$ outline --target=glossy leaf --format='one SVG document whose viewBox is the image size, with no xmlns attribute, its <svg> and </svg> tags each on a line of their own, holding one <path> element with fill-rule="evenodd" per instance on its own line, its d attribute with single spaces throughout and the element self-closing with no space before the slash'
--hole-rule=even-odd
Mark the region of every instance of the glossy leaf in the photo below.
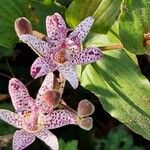
<svg viewBox="0 0 150 150">
<path fill-rule="evenodd" d="M 140 1 L 132 0 L 125 0 L 122 7 L 122 10 L 119 21 L 120 21 L 119 25 L 120 31 L 120 37 L 123 44 L 127 50 L 133 53 L 138 54 L 142 54 L 147 53 L 145 54 L 150 54 L 150 47 L 148 46 L 144 46 L 144 34 L 146 34 L 150 32 L 150 5 L 149 0 L 138 0 Z"/>
<path fill-rule="evenodd" d="M 120 7 L 122 0 L 112 0 L 114 1 L 108 0 L 74 0 L 69 7 L 66 12 L 66 20 L 70 27 L 74 27 L 76 26 L 83 20 L 87 17 L 89 16 L 93 16 L 95 19 L 94 26 L 93 24 L 92 31 L 95 32 L 102 33 L 106 33 L 114 23 L 116 21 L 120 11 Z"/>
<path fill-rule="evenodd" d="M 80 77 L 81 85 L 87 89 L 91 91 L 97 96 L 98 96 L 105 110 L 114 117 L 125 124 L 132 130 L 137 133 L 150 140 L 150 111 L 149 107 L 150 103 L 150 84 L 148 80 L 142 75 L 137 65 L 137 61 L 135 55 L 127 52 L 124 50 L 113 50 L 109 51 L 105 51 L 103 60 L 99 61 L 96 63 L 86 66 L 82 68 L 78 67 L 78 74 Z M 109 31 L 107 35 L 102 35 L 96 34 L 88 38 L 85 44 L 87 46 L 96 46 L 111 45 L 115 42 L 120 43 L 119 39 L 117 37 L 117 26 L 115 26 L 115 31 L 114 28 Z M 93 42 L 90 43 L 89 39 L 92 41 L 93 38 Z"/>
<path fill-rule="evenodd" d="M 13 0 L 15 1 L 9 0 L 1 0 L 0 3 L 0 35 L 1 33 L 0 40 L 0 46 L 4 46 L 0 48 L 0 54 L 3 55 L 8 55 L 12 53 L 12 50 L 13 47 L 17 41 L 17 37 L 14 28 L 14 23 L 15 19 L 16 19 L 21 16 L 29 17 L 30 16 L 29 5 L 29 0 Z M 10 48 L 11 50 L 9 50 Z M 4 47 L 6 48 L 3 48 Z"/>
<path fill-rule="evenodd" d="M 147 79 L 142 76 L 137 66 L 130 56 L 123 50 L 118 51 L 106 52 L 103 60 L 91 65 L 87 65 L 82 72 L 80 77 L 81 85 L 95 93 L 99 97 L 102 104 L 105 110 L 111 114 L 111 115 L 127 125 L 130 128 L 137 133 L 141 135 L 150 140 L 150 111 L 149 107 L 150 103 L 150 85 Z"/>
</svg>

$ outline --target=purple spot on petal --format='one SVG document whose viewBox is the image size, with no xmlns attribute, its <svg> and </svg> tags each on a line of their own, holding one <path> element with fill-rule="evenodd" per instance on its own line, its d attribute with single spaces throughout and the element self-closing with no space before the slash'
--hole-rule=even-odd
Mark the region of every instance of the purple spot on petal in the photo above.
<svg viewBox="0 0 150 150">
<path fill-rule="evenodd" d="M 35 67 L 37 68 L 33 68 L 32 75 L 33 77 L 37 77 L 35 76 L 40 72 L 41 68 L 42 67 Z"/>
<path fill-rule="evenodd" d="M 88 53 L 90 54 L 88 55 L 93 55 L 95 53 L 92 51 Z"/>
</svg>

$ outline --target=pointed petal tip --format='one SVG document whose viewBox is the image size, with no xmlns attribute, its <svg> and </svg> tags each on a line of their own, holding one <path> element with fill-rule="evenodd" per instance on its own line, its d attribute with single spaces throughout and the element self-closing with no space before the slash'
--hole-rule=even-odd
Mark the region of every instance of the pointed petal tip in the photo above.
<svg viewBox="0 0 150 150">
<path fill-rule="evenodd" d="M 9 81 L 9 83 L 18 81 L 18 79 L 16 78 L 11 78 Z"/>
<path fill-rule="evenodd" d="M 11 87 L 12 88 L 16 88 L 16 86 L 18 83 L 19 82 L 20 84 L 20 80 L 16 78 L 13 78 L 9 80 L 9 89 Z"/>
<path fill-rule="evenodd" d="M 90 16 L 85 19 L 87 19 L 92 22 L 90 23 L 93 23 L 95 20 L 93 16 Z"/>
<path fill-rule="evenodd" d="M 77 80 L 76 82 L 72 83 L 70 83 L 73 88 L 76 89 L 77 89 L 79 84 Z"/>
<path fill-rule="evenodd" d="M 37 79 L 37 78 L 41 76 L 37 73 L 39 73 L 41 69 L 40 67 L 36 67 L 36 69 L 32 64 L 30 71 L 31 76 L 35 79 Z"/>
<path fill-rule="evenodd" d="M 48 130 L 42 130 L 35 135 L 44 142 L 46 143 L 44 144 L 46 144 L 53 150 L 59 150 L 59 145 L 57 137 L 51 132 Z"/>
</svg>

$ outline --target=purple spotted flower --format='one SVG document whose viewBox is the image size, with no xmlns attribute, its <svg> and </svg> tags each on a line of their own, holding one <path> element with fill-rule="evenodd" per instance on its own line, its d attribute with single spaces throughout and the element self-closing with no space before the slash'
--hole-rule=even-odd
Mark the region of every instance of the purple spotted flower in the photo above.
<svg viewBox="0 0 150 150">
<path fill-rule="evenodd" d="M 94 21 L 93 17 L 89 17 L 84 20 L 75 28 L 73 32 L 71 32 L 68 37 L 67 34 L 69 30 L 66 27 L 66 25 L 62 17 L 57 13 L 55 13 L 55 14 L 51 16 L 47 16 L 46 21 L 47 36 L 45 37 L 45 41 L 31 34 L 27 34 L 21 35 L 19 37 L 21 41 L 28 44 L 39 56 L 32 65 L 31 68 L 31 75 L 35 78 L 45 75 L 56 70 L 58 70 L 63 77 L 70 82 L 70 84 L 74 87 L 72 88 L 77 88 L 78 84 L 78 78 L 75 70 L 75 66 L 77 65 L 84 64 L 88 64 L 96 61 L 101 59 L 102 57 L 102 53 L 100 49 L 98 48 L 92 47 L 83 49 L 82 47 L 82 43 L 86 37 Z"/>
<path fill-rule="evenodd" d="M 4 120 L 5 121 L 11 125 L 15 126 L 16 128 L 20 128 L 20 130 L 18 130 L 14 133 L 13 142 L 13 150 L 21 150 L 25 148 L 29 145 L 34 142 L 35 138 L 36 137 L 40 139 L 46 143 L 52 150 L 58 150 L 59 147 L 57 137 L 51 133 L 48 129 L 52 129 L 64 126 L 70 124 L 77 124 L 77 117 L 76 113 L 74 113 L 66 109 L 59 109 L 55 110 L 51 107 L 46 104 L 42 99 L 43 94 L 48 91 L 50 90 L 51 91 L 53 87 L 53 74 L 48 74 L 48 75 L 44 81 L 39 91 L 36 99 L 34 100 L 31 98 L 25 86 L 18 80 L 14 78 L 12 78 L 9 82 L 9 92 L 12 99 L 12 102 L 14 107 L 16 111 L 16 113 L 4 109 L 0 109 L 0 119 Z"/>
</svg>

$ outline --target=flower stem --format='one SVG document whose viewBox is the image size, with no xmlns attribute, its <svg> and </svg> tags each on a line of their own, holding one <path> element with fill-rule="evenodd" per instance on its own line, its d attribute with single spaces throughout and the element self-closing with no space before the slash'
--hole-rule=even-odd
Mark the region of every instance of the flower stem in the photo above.
<svg viewBox="0 0 150 150">
<path fill-rule="evenodd" d="M 119 44 L 105 46 L 99 47 L 102 51 L 114 50 L 123 49 L 124 47 L 121 43 L 117 43 Z"/>
<path fill-rule="evenodd" d="M 0 94 L 0 101 L 6 100 L 6 99 L 10 98 L 9 94 Z"/>
<path fill-rule="evenodd" d="M 77 115 L 77 112 L 73 109 L 66 105 L 66 104 L 62 99 L 59 104 L 60 107 L 67 109 L 76 115 Z"/>
<path fill-rule="evenodd" d="M 12 75 L 14 78 L 15 76 L 9 63 L 7 57 L 6 59 L 6 63 L 8 67 L 9 71 Z"/>
<path fill-rule="evenodd" d="M 3 73 L 0 73 L 0 76 L 10 79 L 13 78 Z"/>
</svg>

